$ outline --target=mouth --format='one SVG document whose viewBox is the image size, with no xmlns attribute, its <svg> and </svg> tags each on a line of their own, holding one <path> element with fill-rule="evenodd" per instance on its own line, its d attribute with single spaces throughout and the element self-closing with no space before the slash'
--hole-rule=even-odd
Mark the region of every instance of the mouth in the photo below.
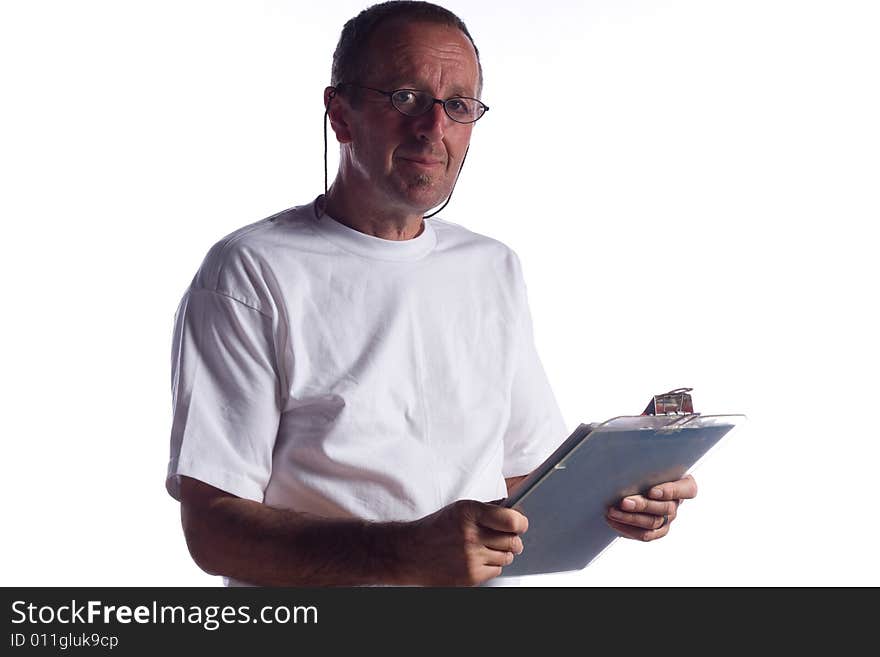
<svg viewBox="0 0 880 657">
<path fill-rule="evenodd" d="M 403 156 L 397 158 L 412 165 L 414 165 L 427 168 L 439 166 L 445 166 L 445 162 L 441 160 L 417 157 L 401 157 Z"/>
</svg>

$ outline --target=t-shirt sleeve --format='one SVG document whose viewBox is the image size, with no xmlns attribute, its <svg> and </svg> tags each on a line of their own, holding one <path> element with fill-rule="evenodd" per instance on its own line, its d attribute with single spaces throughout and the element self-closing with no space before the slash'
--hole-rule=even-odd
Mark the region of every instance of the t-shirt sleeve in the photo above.
<svg viewBox="0 0 880 657">
<path fill-rule="evenodd" d="M 527 292 L 518 261 L 515 257 L 515 282 L 518 288 L 519 303 L 519 345 L 516 352 L 511 394 L 511 415 L 504 439 L 505 444 L 503 474 L 505 478 L 528 474 L 545 460 L 567 437 L 565 423 L 551 386 L 536 349 L 531 315 L 528 303 Z"/>
<path fill-rule="evenodd" d="M 244 302 L 217 291 L 190 287 L 182 299 L 175 315 L 172 354 L 172 420 L 171 451 L 165 487 L 175 499 L 179 499 L 180 475 L 188 476 L 240 497 L 262 502 L 265 488 L 271 473 L 273 450 L 280 419 L 280 388 L 275 355 L 272 318 Z"/>
</svg>

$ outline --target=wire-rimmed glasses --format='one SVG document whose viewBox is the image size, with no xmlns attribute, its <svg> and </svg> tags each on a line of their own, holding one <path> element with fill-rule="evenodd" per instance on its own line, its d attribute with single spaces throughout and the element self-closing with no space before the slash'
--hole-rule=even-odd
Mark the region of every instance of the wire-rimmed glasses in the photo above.
<svg viewBox="0 0 880 657">
<path fill-rule="evenodd" d="M 402 114 L 412 117 L 420 116 L 430 111 L 435 104 L 440 104 L 449 118 L 457 123 L 470 124 L 480 119 L 490 108 L 477 99 L 464 96 L 453 96 L 445 100 L 433 97 L 429 92 L 406 88 L 387 91 L 355 83 L 341 83 L 336 87 L 352 86 L 373 91 L 388 97 L 393 107 Z"/>
</svg>

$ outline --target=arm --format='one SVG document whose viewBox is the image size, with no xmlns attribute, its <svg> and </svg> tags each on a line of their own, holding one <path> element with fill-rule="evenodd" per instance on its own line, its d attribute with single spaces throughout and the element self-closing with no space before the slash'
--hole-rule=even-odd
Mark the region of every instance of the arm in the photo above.
<svg viewBox="0 0 880 657">
<path fill-rule="evenodd" d="M 457 502 L 417 521 L 377 523 L 358 520 L 338 520 L 273 508 L 266 505 L 234 496 L 192 478 L 181 476 L 181 518 L 188 547 L 196 564 L 210 574 L 220 574 L 261 586 L 343 586 L 373 584 L 412 585 L 474 585 L 496 576 L 522 551 L 521 534 L 528 528 L 525 517 L 513 510 L 467 500 Z"/>
<path fill-rule="evenodd" d="M 529 474 L 524 475 L 505 478 L 505 481 L 507 489 L 508 497 L 516 490 L 521 482 L 529 476 Z"/>
</svg>

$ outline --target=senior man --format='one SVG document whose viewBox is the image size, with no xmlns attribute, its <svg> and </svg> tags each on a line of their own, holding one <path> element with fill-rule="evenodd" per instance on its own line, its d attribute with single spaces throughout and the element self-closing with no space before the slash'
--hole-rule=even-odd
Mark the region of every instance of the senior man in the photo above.
<svg viewBox="0 0 880 657">
<path fill-rule="evenodd" d="M 167 490 L 181 502 L 182 525 L 191 555 L 205 572 L 223 575 L 227 584 L 302 586 L 367 585 L 478 585 L 498 577 L 521 550 L 527 517 L 497 504 L 568 435 L 535 348 L 525 286 L 518 257 L 505 245 L 445 219 L 426 219 L 426 212 L 449 199 L 463 163 L 476 122 L 486 115 L 479 53 L 463 21 L 445 9 L 425 2 L 388 2 L 368 8 L 346 23 L 334 55 L 330 86 L 323 91 L 326 114 L 340 147 L 340 165 L 332 186 L 320 197 L 238 230 L 211 248 L 180 304 L 175 319 L 173 358 L 173 420 Z M 633 495 L 609 512 L 609 523 L 625 536 L 649 541 L 667 534 L 680 500 L 696 495 L 696 483 L 689 477 L 661 485 L 655 500 Z"/>
</svg>

